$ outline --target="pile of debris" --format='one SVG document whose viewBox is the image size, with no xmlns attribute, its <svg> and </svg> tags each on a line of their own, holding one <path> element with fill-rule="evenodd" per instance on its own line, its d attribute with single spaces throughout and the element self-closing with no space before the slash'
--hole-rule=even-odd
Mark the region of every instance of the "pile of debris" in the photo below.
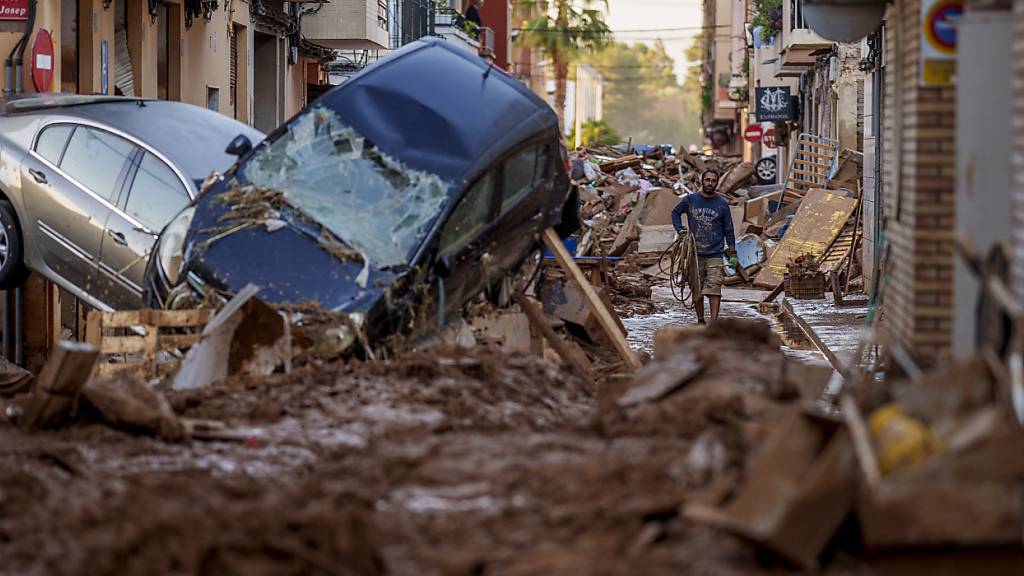
<svg viewBox="0 0 1024 576">
<path fill-rule="evenodd" d="M 860 154 L 847 150 L 832 156 L 836 145 L 801 141 L 801 146 L 820 146 L 799 151 L 787 183 L 758 185 L 753 165 L 740 159 L 694 155 L 682 150 L 675 155 L 660 147 L 639 155 L 623 147 L 601 146 L 577 149 L 573 154 L 571 176 L 580 191 L 581 213 L 585 225 L 572 249 L 579 260 L 600 260 L 608 277 L 617 280 L 606 284 L 621 315 L 633 312 L 624 300 L 637 298 L 631 286 L 641 285 L 640 293 L 647 291 L 640 278 L 649 277 L 648 283 L 669 280 L 669 251 L 676 239 L 670 213 L 683 195 L 700 191 L 700 174 L 710 168 L 721 175 L 717 193 L 730 203 L 739 267 L 726 266 L 726 284 L 775 289 L 783 284 L 789 260 L 809 252 L 819 264 L 823 274 L 835 274 L 847 291 L 857 288 L 862 268 L 860 261 L 860 202 L 857 184 L 861 169 Z"/>
</svg>

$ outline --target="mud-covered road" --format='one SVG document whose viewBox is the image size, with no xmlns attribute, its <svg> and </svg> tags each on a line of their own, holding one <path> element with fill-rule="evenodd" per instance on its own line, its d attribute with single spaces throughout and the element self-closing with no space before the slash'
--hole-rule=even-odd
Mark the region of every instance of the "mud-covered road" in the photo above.
<svg viewBox="0 0 1024 576">
<path fill-rule="evenodd" d="M 745 452 L 755 449 L 777 407 L 772 398 L 751 401 L 750 391 L 769 397 L 793 383 L 770 380 L 765 367 L 790 362 L 779 349 L 748 335 L 733 345 L 708 344 L 699 352 L 705 367 L 699 381 L 658 403 L 626 411 L 607 408 L 614 384 L 595 391 L 561 367 L 536 358 L 489 350 L 431 350 L 410 354 L 387 364 L 338 364 L 302 368 L 290 374 L 225 381 L 199 391 L 166 393 L 178 416 L 226 421 L 240 435 L 236 441 L 170 442 L 120 431 L 86 419 L 57 431 L 28 433 L 0 424 L 0 575 L 56 575 L 524 574 L 755 574 L 785 572 L 786 565 L 729 536 L 683 520 L 679 508 L 714 472 L 738 466 Z M 839 574 L 870 573 L 841 550 L 829 555 L 828 572 Z M 694 442 L 723 447 L 720 460 L 710 466 L 694 457 Z"/>
</svg>

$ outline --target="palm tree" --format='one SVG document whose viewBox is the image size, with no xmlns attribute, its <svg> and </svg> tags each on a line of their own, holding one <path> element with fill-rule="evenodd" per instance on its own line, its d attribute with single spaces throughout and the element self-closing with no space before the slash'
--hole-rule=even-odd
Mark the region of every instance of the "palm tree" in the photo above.
<svg viewBox="0 0 1024 576">
<path fill-rule="evenodd" d="M 608 45 L 612 39 L 612 35 L 601 10 L 589 7 L 598 1 L 607 9 L 607 0 L 578 0 L 583 6 L 578 8 L 575 0 L 527 0 L 521 4 L 532 9 L 533 18 L 526 22 L 521 29 L 522 38 L 528 46 L 538 48 L 550 59 L 556 83 L 554 107 L 559 120 L 560 129 L 564 132 L 564 113 L 569 63 L 581 53 L 598 50 Z"/>
</svg>

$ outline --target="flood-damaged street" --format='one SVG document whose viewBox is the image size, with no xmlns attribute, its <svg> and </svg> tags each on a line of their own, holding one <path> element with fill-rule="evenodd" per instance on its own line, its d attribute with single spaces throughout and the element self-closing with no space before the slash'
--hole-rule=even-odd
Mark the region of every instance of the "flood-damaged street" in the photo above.
<svg viewBox="0 0 1024 576">
<path fill-rule="evenodd" d="M 8 50 L 0 102 L 0 576 L 777 576 L 1021 576 L 1024 572 L 1024 254 L 1024 80 L 1024 0 L 443 0 L 0 0 L 0 43 Z"/>
</svg>

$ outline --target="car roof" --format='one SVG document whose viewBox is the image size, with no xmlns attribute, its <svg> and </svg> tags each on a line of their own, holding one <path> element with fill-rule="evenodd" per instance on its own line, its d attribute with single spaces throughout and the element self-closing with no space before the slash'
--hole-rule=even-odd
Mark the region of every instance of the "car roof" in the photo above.
<svg viewBox="0 0 1024 576">
<path fill-rule="evenodd" d="M 453 183 L 472 176 L 510 147 L 547 129 L 557 135 L 558 119 L 551 107 L 521 83 L 500 69 L 489 65 L 481 58 L 439 38 L 427 38 L 411 43 L 320 97 L 310 108 L 320 105 L 332 109 L 348 124 L 386 153 L 401 160 L 409 167 L 433 173 Z"/>
<path fill-rule="evenodd" d="M 257 144 L 264 137 L 263 133 L 225 115 L 193 105 L 174 101 L 141 99 L 109 96 L 84 96 L 62 95 L 54 97 L 25 98 L 10 102 L 4 107 L 7 114 L 59 114 L 63 117 L 79 118 L 106 125 L 125 133 L 156 149 L 179 167 L 193 180 L 203 180 L 212 170 L 225 171 L 237 159 L 223 151 L 226 146 L 237 135 L 244 134 Z M 198 145 L 202 143 L 212 143 L 214 147 Z"/>
</svg>

